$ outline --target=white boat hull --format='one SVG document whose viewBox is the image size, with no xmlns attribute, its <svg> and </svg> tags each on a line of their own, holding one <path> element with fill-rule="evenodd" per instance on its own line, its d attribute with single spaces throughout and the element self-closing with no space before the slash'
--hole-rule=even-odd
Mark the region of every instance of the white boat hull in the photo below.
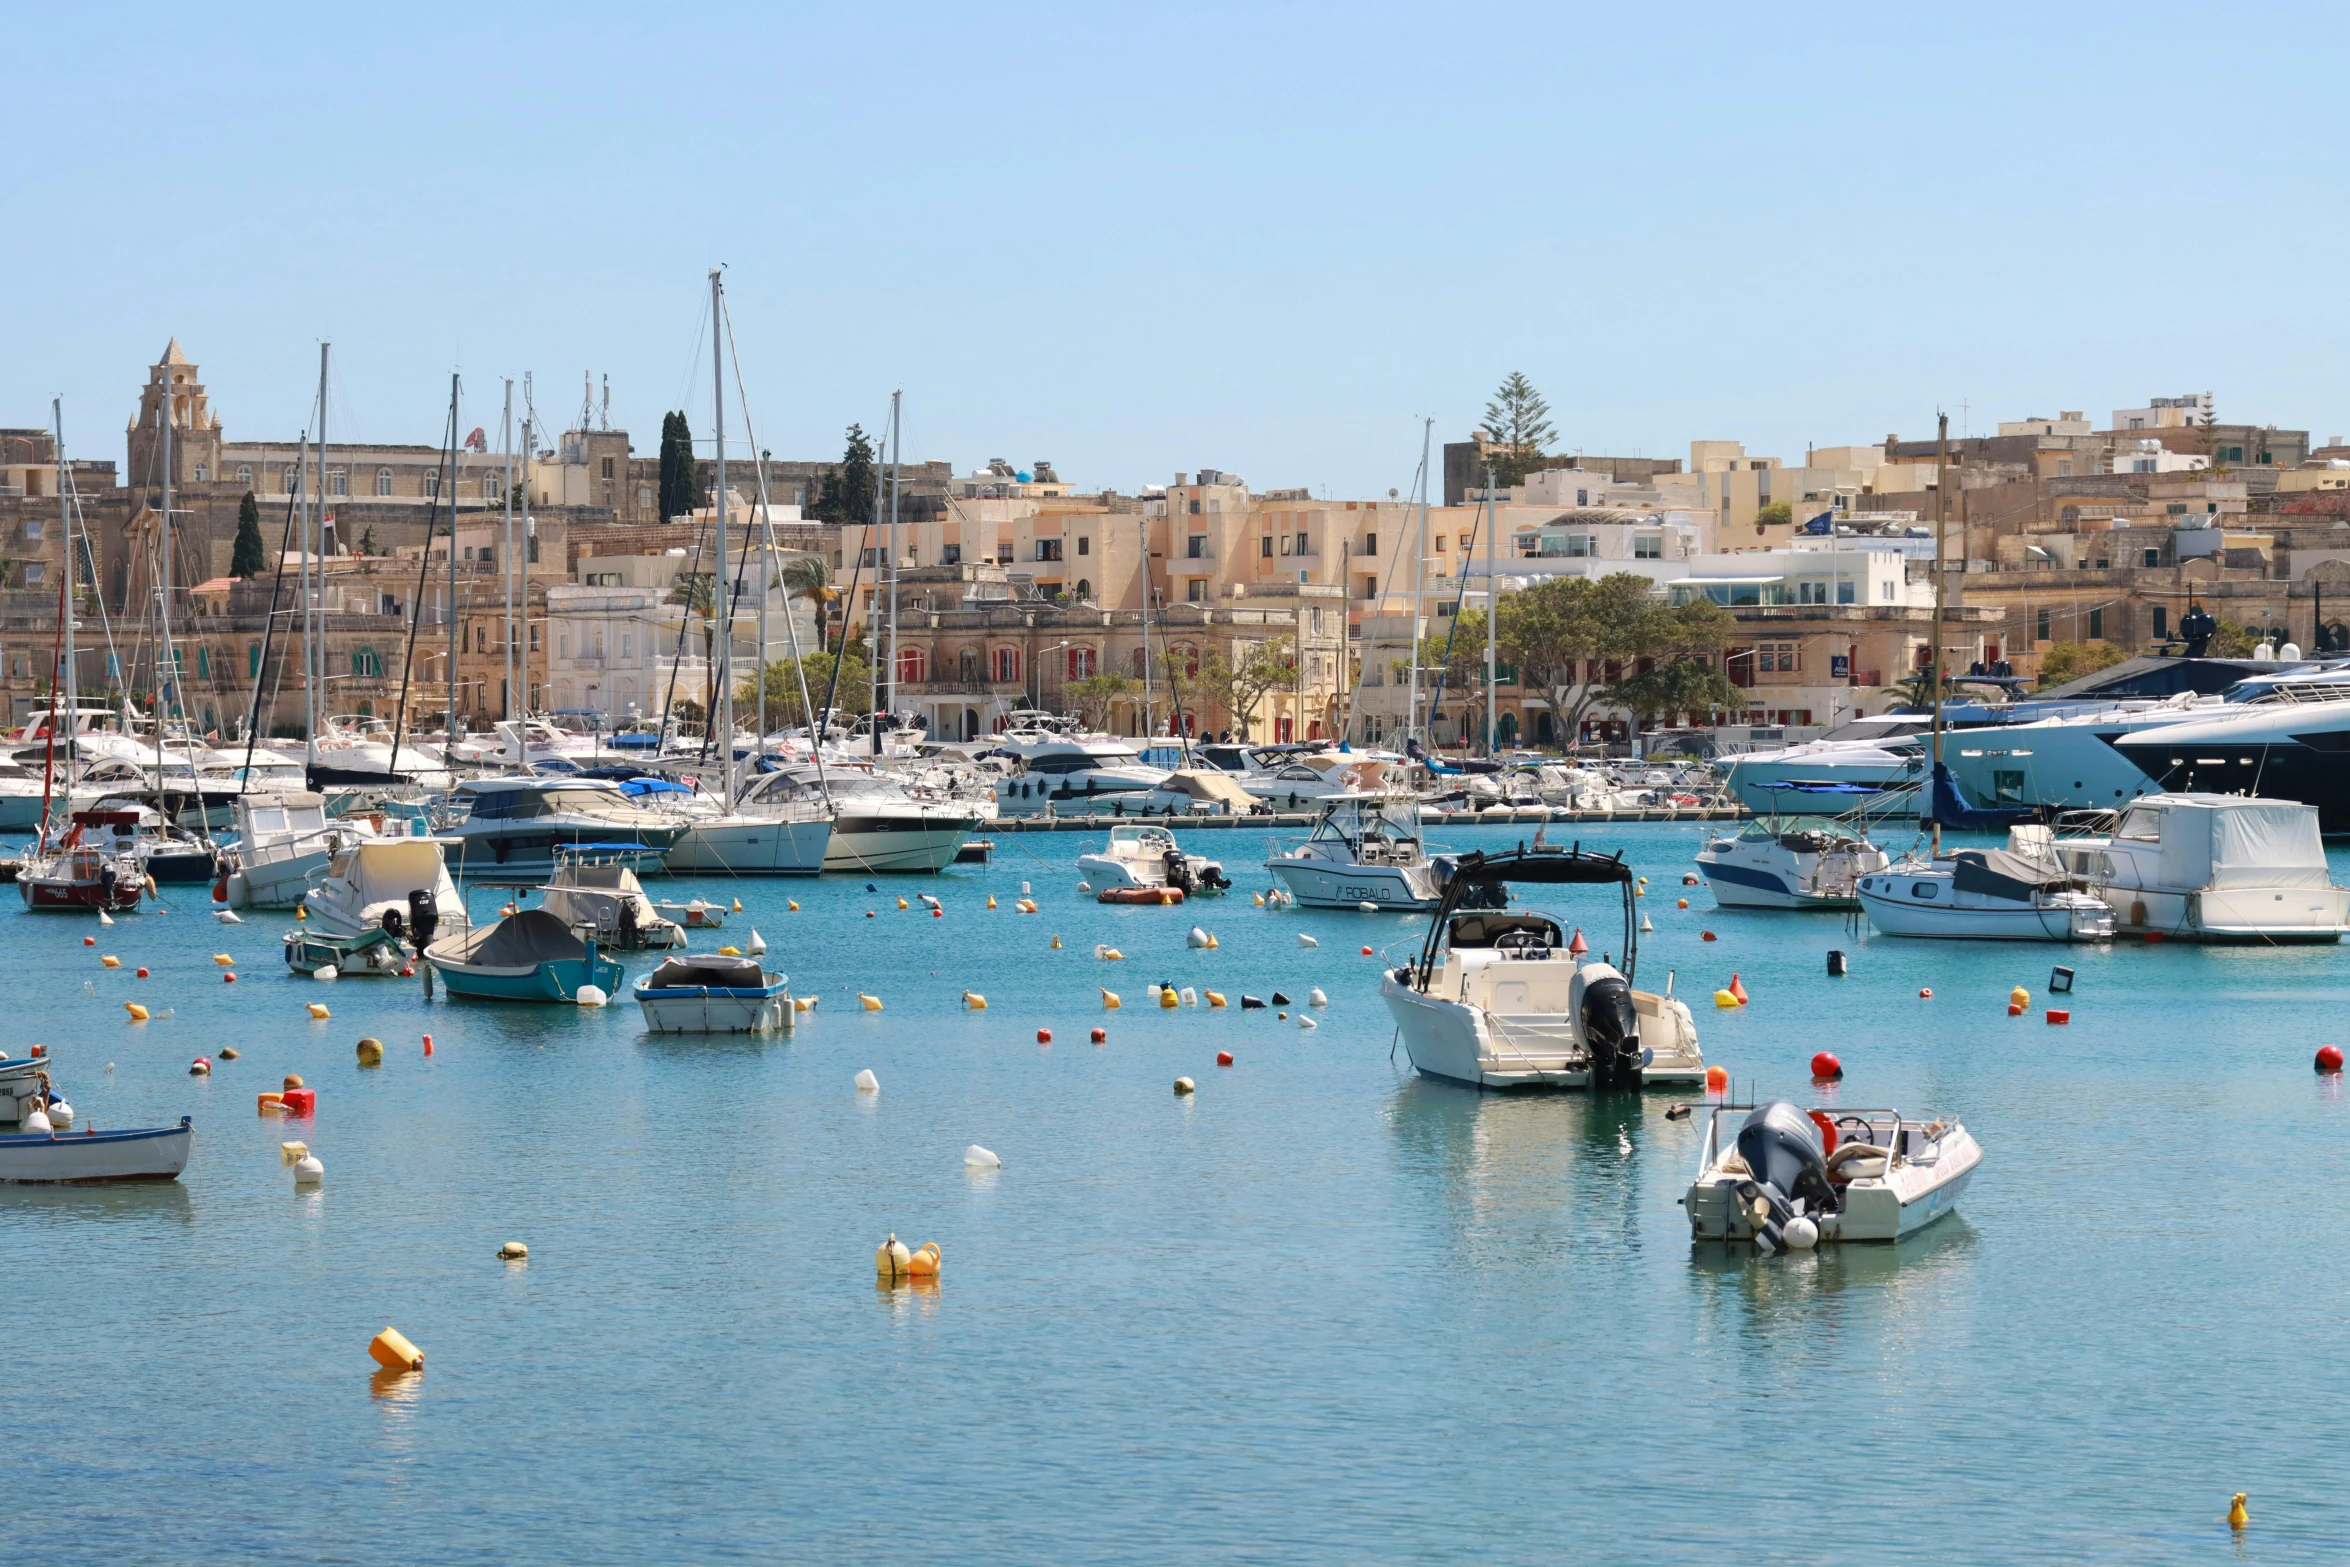
<svg viewBox="0 0 2350 1567">
<path fill-rule="evenodd" d="M 822 867 L 828 871 L 859 873 L 936 873 L 953 863 L 980 819 L 975 815 L 943 814 L 921 817 L 861 817 L 846 811 L 834 821 Z"/>
<path fill-rule="evenodd" d="M 1890 936 L 1947 939 L 2078 942 L 2108 939 L 2115 933 L 2112 912 L 2101 903 L 2084 895 L 2074 899 L 2005 904 L 1997 907 L 1957 905 L 1945 902 L 1925 903 L 1899 894 L 1888 896 L 1863 884 L 1860 903 L 1877 931 Z"/>
<path fill-rule="evenodd" d="M 739 816 L 695 823 L 666 854 L 666 867 L 672 874 L 711 873 L 814 876 L 825 867 L 833 825 L 825 819 L 787 820 Z"/>
<path fill-rule="evenodd" d="M 1894 1242 L 1911 1235 L 1953 1212 L 1981 1161 L 1981 1149 L 1962 1126 L 1942 1137 L 1930 1159 L 1906 1159 L 1881 1175 L 1852 1180 L 1844 1189 L 1841 1212 L 1815 1216 L 1821 1242 Z M 1683 1199 L 1695 1241 L 1753 1242 L 1755 1235 L 1751 1215 L 1736 1195 L 1739 1184 L 1749 1178 L 1743 1167 L 1725 1171 L 1718 1159 L 1691 1187 Z"/>
<path fill-rule="evenodd" d="M 233 908 L 291 908 L 303 903 L 315 878 L 323 875 L 333 854 L 333 846 L 323 846 L 313 851 L 264 860 L 254 865 L 233 870 L 226 878 L 228 905 Z"/>
<path fill-rule="evenodd" d="M 792 1030 L 795 1019 L 793 1004 L 788 992 L 769 995 L 721 990 L 667 990 L 656 992 L 637 991 L 637 999 L 648 1029 L 657 1033 L 756 1033 Z"/>
<path fill-rule="evenodd" d="M 0 1181 L 18 1183 L 87 1183 L 176 1179 L 184 1169 L 192 1146 L 192 1122 L 184 1117 L 178 1127 L 106 1133 L 98 1132 L 0 1135 Z"/>
<path fill-rule="evenodd" d="M 1266 862 L 1266 870 L 1283 884 L 1301 907 L 1356 909 L 1366 902 L 1378 905 L 1381 910 L 1408 911 L 1434 909 L 1441 900 L 1433 872 L 1424 867 L 1376 866 L 1308 858 L 1277 857 Z"/>
<path fill-rule="evenodd" d="M 1533 1088 L 1589 1089 L 1591 1080 L 1588 1053 L 1574 1036 L 1571 1022 L 1565 1013 L 1506 1014 L 1426 995 L 1397 980 L 1391 972 L 1382 982 L 1382 991 L 1415 1071 L 1477 1087 L 1496 1089 Z M 1645 1046 L 1644 1085 L 1702 1083 L 1705 1068 L 1692 1040 L 1671 1043 L 1664 1049 Z M 1645 1039 L 1653 1020 L 1662 1025 L 1660 999 L 1635 991 Z"/>
</svg>

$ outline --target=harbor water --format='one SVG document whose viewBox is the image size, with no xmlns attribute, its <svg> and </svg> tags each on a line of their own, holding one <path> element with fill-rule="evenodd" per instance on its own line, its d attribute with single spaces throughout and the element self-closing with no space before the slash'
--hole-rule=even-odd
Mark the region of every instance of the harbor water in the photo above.
<svg viewBox="0 0 2350 1567">
<path fill-rule="evenodd" d="M 761 936 L 816 1012 L 776 1038 L 648 1036 L 632 1001 L 597 1010 L 428 1001 L 418 980 L 292 978 L 278 955 L 286 914 L 217 925 L 194 887 L 102 929 L 87 916 L 0 914 L 13 985 L 7 1051 L 47 1043 L 79 1130 L 195 1120 L 194 1159 L 179 1183 L 106 1189 L 0 1188 L 10 1275 L 11 1558 L 132 1562 L 1580 1562 L 2337 1561 L 2344 1552 L 2350 1105 L 2311 1053 L 2349 1038 L 2342 948 L 1984 945 L 1871 939 L 1838 916 L 1725 912 L 1680 879 L 1704 833 L 1687 825 L 1594 830 L 1649 878 L 1638 980 L 1691 1003 L 1705 1053 L 1746 1094 L 1962 1116 L 1987 1155 L 1957 1214 L 1907 1243 L 1776 1257 L 1692 1244 L 1677 1200 L 1694 1173 L 1703 1119 L 1667 1120 L 1676 1096 L 1487 1095 L 1413 1075 L 1378 995 L 1379 972 L 1418 948 L 1424 919 L 1253 907 L 1267 834 L 1201 834 L 1239 887 L 1178 909 L 1102 908 L 1075 890 L 1084 834 L 1004 835 L 993 863 L 926 878 L 650 882 L 655 897 L 741 898 L 746 910 L 695 948 Z M 1620 959 L 1621 911 L 1611 888 L 1530 893 Z M 936 1290 L 876 1288 L 872 1251 L 887 1234 L 944 1252 Z M 257 1118 L 254 1097 L 296 1071 L 319 1093 L 313 1121 Z M 377 1376 L 365 1346 L 388 1323 L 425 1351 L 421 1375 Z M 1161 1010 L 1145 991 L 1158 980 L 1225 992 L 1232 1007 Z M 1327 992 L 1312 1032 L 1238 998 Z M 324 1187 L 296 1190 L 276 1145 L 299 1136 L 325 1163 Z M 2066 1027 L 2042 1020 L 2057 963 L 2078 970 Z M 1441 830 L 1449 847 L 1504 847 L 1530 828 Z M 1848 1075 L 1814 1095 L 1807 1062 L 1835 1050 Z M 2222 1520 L 2241 1490 L 2255 1523 L 2236 1539 Z M 361 1035 L 384 1041 L 380 1069 L 354 1063 Z M 1752 1004 L 1713 1008 L 1734 971 Z"/>
</svg>

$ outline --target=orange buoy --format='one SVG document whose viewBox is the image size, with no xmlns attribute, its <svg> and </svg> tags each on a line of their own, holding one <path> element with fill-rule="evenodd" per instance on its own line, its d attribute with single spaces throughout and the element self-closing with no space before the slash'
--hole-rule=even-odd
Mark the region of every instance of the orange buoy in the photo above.
<svg viewBox="0 0 2350 1567">
<path fill-rule="evenodd" d="M 1734 973 L 1729 984 L 1726 988 L 1731 995 L 1735 997 L 1740 1005 L 1746 1005 L 1750 999 L 1742 984 L 1738 974 Z"/>
<path fill-rule="evenodd" d="M 1219 1051 L 1216 1057 L 1216 1061 L 1219 1067 L 1231 1067 L 1234 1063 L 1234 1055 L 1228 1051 Z"/>
<path fill-rule="evenodd" d="M 1037 1030 L 1038 1043 L 1050 1043 L 1053 1035 L 1049 1029 L 1041 1028 Z"/>
<path fill-rule="evenodd" d="M 1106 1028 L 1096 1027 L 1091 1030 L 1091 1042 L 1097 1045 L 1106 1044 L 1107 1034 Z"/>
<path fill-rule="evenodd" d="M 1373 949 L 1369 946 L 1365 946 L 1361 948 L 1361 954 L 1366 956 L 1373 955 Z"/>
<path fill-rule="evenodd" d="M 2007 1015 L 2011 1017 L 2020 1016 L 2025 1012 L 2026 1008 L 2020 1004 L 2010 1003 L 2007 1008 Z"/>
<path fill-rule="evenodd" d="M 1921 999 L 1931 999 L 1933 994 L 1930 987 L 1920 988 L 1919 995 Z"/>
<path fill-rule="evenodd" d="M 1843 1072 L 1840 1059 L 1832 1052 L 1820 1051 L 1811 1058 L 1811 1070 L 1814 1081 L 1829 1081 L 1841 1079 Z"/>
<path fill-rule="evenodd" d="M 135 970 L 136 977 L 143 979 L 149 977 L 149 970 L 144 967 L 140 967 Z"/>
<path fill-rule="evenodd" d="M 90 936 L 85 936 L 82 943 L 86 946 L 95 946 L 95 938 Z"/>
<path fill-rule="evenodd" d="M 1569 944 L 1568 950 L 1571 956 L 1582 956 L 1588 953 L 1588 946 L 1578 926 L 1574 932 Z"/>
<path fill-rule="evenodd" d="M 434 1044 L 432 1036 L 428 1033 L 422 1036 L 422 1042 L 423 1054 L 428 1057 L 434 1054 Z"/>
<path fill-rule="evenodd" d="M 1689 906 L 1688 900 L 1685 898 L 1677 900 L 1677 909 L 1686 910 Z"/>
<path fill-rule="evenodd" d="M 2315 1058 L 2315 1068 L 2319 1073 L 2338 1074 L 2343 1071 L 2345 1057 L 2343 1052 L 2339 1047 L 2329 1044 L 2318 1049 Z"/>
<path fill-rule="evenodd" d="M 1705 1082 L 1709 1092 L 1719 1093 L 1727 1091 L 1729 1077 L 1726 1068 L 1717 1065 L 1707 1067 Z"/>
<path fill-rule="evenodd" d="M 232 971 L 223 971 L 222 978 L 224 983 L 232 984 L 237 981 L 237 975 Z"/>
<path fill-rule="evenodd" d="M 1702 931 L 1702 940 L 1708 942 L 1712 942 L 1718 939 L 1715 933 L 1709 930 Z"/>
</svg>

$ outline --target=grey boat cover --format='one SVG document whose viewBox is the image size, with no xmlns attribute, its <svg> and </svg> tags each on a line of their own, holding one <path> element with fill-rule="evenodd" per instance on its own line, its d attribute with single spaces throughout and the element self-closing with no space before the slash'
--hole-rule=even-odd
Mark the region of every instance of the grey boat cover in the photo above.
<svg viewBox="0 0 2350 1567">
<path fill-rule="evenodd" d="M 489 927 L 478 928 L 452 942 L 435 945 L 444 961 L 475 968 L 512 969 L 532 968 L 549 961 L 585 959 L 587 947 L 562 920 L 540 909 L 520 911 Z"/>
<path fill-rule="evenodd" d="M 697 955 L 690 957 L 667 959 L 656 968 L 644 983 L 646 989 L 763 989 L 769 984 L 757 958 L 720 955 Z"/>
<path fill-rule="evenodd" d="M 2059 890 L 2070 886 L 2070 873 L 2047 862 L 2005 849 L 1961 850 L 1954 855 L 1953 884 L 1955 889 L 2030 904 L 2037 892 Z"/>
</svg>

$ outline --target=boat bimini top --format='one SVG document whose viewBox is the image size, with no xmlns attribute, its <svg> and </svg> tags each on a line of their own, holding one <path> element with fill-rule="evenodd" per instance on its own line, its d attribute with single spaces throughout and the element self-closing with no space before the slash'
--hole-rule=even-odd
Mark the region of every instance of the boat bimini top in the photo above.
<svg viewBox="0 0 2350 1567">
<path fill-rule="evenodd" d="M 1459 856 L 1429 929 L 1413 983 L 1423 990 L 1430 981 L 1437 954 L 1449 946 L 1484 947 L 1545 958 L 1560 947 L 1558 924 L 1538 914 L 1506 912 L 1506 890 L 1509 885 L 1619 885 L 1622 890 L 1624 925 L 1622 976 L 1628 985 L 1634 976 L 1637 952 L 1636 878 L 1620 853 L 1611 856 L 1581 851 L 1579 843 L 1570 848 L 1532 847 L 1491 854 L 1474 852 Z"/>
</svg>

